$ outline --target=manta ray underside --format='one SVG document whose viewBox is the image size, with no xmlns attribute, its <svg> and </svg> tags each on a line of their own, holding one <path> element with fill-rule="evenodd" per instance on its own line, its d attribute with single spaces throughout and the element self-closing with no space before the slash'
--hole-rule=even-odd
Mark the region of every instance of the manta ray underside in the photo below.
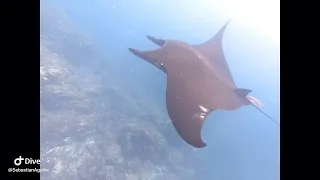
<svg viewBox="0 0 320 180">
<path fill-rule="evenodd" d="M 247 98 L 248 93 L 252 90 L 237 88 L 228 67 L 222 48 L 222 38 L 227 25 L 229 21 L 218 31 L 218 33 L 208 41 L 204 43 L 196 45 L 190 45 L 184 42 L 175 40 L 168 40 L 158 39 L 148 35 L 147 38 L 161 48 L 149 51 L 140 51 L 135 49 L 129 48 L 132 53 L 154 65 L 167 74 L 167 82 L 166 101 L 167 111 L 172 122 L 176 130 L 179 134 L 186 142 L 194 147 L 201 148 L 206 146 L 201 137 L 201 130 L 204 122 L 209 113 L 217 109 L 230 110 L 235 110 L 243 106 L 253 104 Z"/>
</svg>

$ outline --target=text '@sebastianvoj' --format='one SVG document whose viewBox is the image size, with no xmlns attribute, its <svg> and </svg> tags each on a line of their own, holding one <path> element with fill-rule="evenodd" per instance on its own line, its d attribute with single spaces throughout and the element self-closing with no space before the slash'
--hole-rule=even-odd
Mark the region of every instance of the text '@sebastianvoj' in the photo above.
<svg viewBox="0 0 320 180">
<path fill-rule="evenodd" d="M 24 169 L 18 168 L 8 168 L 8 172 L 34 172 L 39 173 L 44 172 L 48 172 L 49 170 L 45 168 L 37 169 L 39 168 L 22 168 Z"/>
</svg>

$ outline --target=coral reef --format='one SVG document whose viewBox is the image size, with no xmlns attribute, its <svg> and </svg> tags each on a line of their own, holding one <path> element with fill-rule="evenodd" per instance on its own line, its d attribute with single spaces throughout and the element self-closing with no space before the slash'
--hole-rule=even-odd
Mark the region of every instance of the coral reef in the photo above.
<svg viewBox="0 0 320 180">
<path fill-rule="evenodd" d="M 63 14 L 56 11 L 42 4 L 41 16 L 40 69 L 40 85 L 41 163 L 42 168 L 47 168 L 51 171 L 41 173 L 41 178 L 45 180 L 57 179 L 66 180 L 86 179 L 95 180 L 183 180 L 198 179 L 196 175 L 201 163 L 194 167 L 198 160 L 191 148 L 182 142 L 174 130 L 166 114 L 156 103 L 148 102 L 136 98 L 122 86 L 121 79 L 114 80 L 105 68 L 102 72 L 96 64 L 101 60 L 96 56 L 88 38 L 76 31 L 70 19 Z"/>
</svg>

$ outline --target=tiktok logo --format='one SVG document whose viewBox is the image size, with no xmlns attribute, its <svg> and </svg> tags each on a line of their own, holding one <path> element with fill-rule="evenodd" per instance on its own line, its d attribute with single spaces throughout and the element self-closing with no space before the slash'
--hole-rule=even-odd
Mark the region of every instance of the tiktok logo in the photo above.
<svg viewBox="0 0 320 180">
<path fill-rule="evenodd" d="M 23 159 L 20 155 L 18 159 L 17 157 L 14 161 L 14 164 L 17 166 L 21 165 L 21 164 L 24 159 L 24 157 Z"/>
</svg>

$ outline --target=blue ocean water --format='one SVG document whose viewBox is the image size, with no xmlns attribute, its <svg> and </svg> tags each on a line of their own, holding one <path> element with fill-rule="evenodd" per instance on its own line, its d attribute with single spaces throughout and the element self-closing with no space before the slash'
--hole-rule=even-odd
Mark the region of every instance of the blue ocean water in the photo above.
<svg viewBox="0 0 320 180">
<path fill-rule="evenodd" d="M 143 50 L 158 48 L 145 37 L 148 33 L 155 37 L 182 40 L 191 44 L 196 44 L 205 41 L 213 36 L 229 18 L 227 14 L 219 14 L 221 11 L 203 11 L 197 7 L 197 1 L 141 0 L 72 0 L 66 1 L 62 0 L 48 1 L 61 9 L 76 22 L 81 32 L 88 34 L 94 39 L 96 48 L 99 56 L 111 58 L 114 65 L 114 70 L 120 76 L 122 81 L 127 81 L 128 86 L 141 90 L 141 95 L 165 108 L 165 93 L 166 79 L 164 74 L 157 69 L 134 56 L 128 50 L 128 46 Z M 203 129 L 202 136 L 208 147 L 196 151 L 199 157 L 206 159 L 205 164 L 210 173 L 199 174 L 199 179 L 228 180 L 279 180 L 280 168 L 280 128 L 254 108 L 248 106 L 235 111 L 228 112 L 224 111 L 218 111 L 211 114 L 206 121 Z M 236 21 L 231 21 L 225 33 L 223 43 L 224 51 L 231 71 L 238 87 L 252 89 L 252 95 L 259 98 L 264 104 L 263 110 L 279 122 L 280 105 L 279 96 L 280 72 L 279 46 L 268 38 Z"/>
</svg>

